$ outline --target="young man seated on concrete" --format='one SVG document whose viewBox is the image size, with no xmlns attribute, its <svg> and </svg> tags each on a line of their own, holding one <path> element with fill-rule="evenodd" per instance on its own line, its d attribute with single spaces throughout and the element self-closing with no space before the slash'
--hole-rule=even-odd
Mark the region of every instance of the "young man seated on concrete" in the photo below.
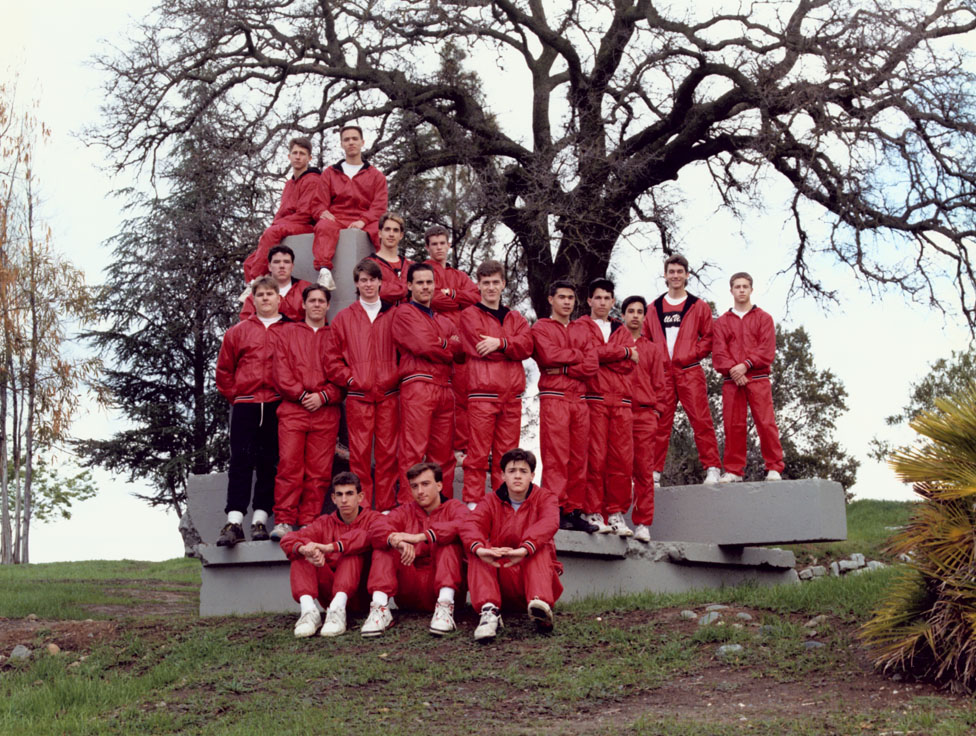
<svg viewBox="0 0 976 736">
<path fill-rule="evenodd" d="M 550 631 L 553 627 L 552 607 L 563 591 L 559 578 L 563 566 L 557 561 L 554 539 L 560 521 L 558 501 L 554 493 L 532 483 L 536 462 L 535 456 L 527 450 L 516 448 L 505 453 L 501 459 L 504 483 L 493 493 L 484 498 L 461 526 L 461 539 L 469 554 L 468 584 L 473 605 L 480 613 L 480 620 L 473 637 L 480 641 L 493 639 L 502 625 L 500 609 L 526 607 L 530 617 L 541 631 Z"/>
<path fill-rule="evenodd" d="M 281 549 L 291 561 L 290 578 L 292 595 L 302 608 L 293 634 L 300 638 L 312 636 L 321 625 L 320 635 L 324 637 L 338 636 L 346 631 L 347 607 L 355 611 L 364 610 L 369 599 L 369 613 L 361 629 L 363 637 L 379 636 L 394 623 L 388 605 L 390 596 L 396 591 L 395 552 L 387 543 L 392 529 L 383 514 L 362 507 L 363 495 L 359 478 L 354 473 L 342 472 L 333 479 L 332 499 L 336 507 L 335 513 L 320 516 L 309 525 L 285 535 L 280 542 Z M 315 600 L 325 607 L 326 615 L 324 625 Z M 401 554 L 409 547 L 404 543 L 397 543 Z"/>
<path fill-rule="evenodd" d="M 456 594 L 461 588 L 463 551 L 460 543 L 459 526 L 470 514 L 464 503 L 442 495 L 443 481 L 442 469 L 435 462 L 421 462 L 407 469 L 406 476 L 414 501 L 397 507 L 390 512 L 387 520 L 395 531 L 387 538 L 390 546 L 402 550 L 396 566 L 397 587 L 394 595 L 398 608 L 434 612 L 428 629 L 432 634 L 440 636 L 456 630 L 453 615 Z"/>
<path fill-rule="evenodd" d="M 268 263 L 270 274 L 274 280 L 281 299 L 279 309 L 281 314 L 294 322 L 299 322 L 305 319 L 303 300 L 303 290 L 310 285 L 307 281 L 293 277 L 294 259 L 294 251 L 286 245 L 277 245 L 268 252 Z M 244 320 L 255 313 L 255 306 L 253 297 L 249 294 L 240 312 L 240 320 Z"/>
</svg>

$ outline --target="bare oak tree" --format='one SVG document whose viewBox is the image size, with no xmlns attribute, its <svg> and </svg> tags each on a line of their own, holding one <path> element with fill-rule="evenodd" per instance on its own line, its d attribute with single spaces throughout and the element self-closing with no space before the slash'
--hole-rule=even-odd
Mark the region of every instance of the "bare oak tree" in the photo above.
<svg viewBox="0 0 976 736">
<path fill-rule="evenodd" d="M 791 191 L 795 238 L 790 244 L 795 288 L 827 299 L 834 296 L 814 269 L 814 254 L 825 252 L 870 284 L 894 285 L 921 301 L 941 306 L 937 280 L 953 278 L 960 311 L 976 325 L 975 278 L 968 246 L 974 232 L 974 81 L 957 41 L 976 27 L 976 13 L 970 0 L 772 0 L 754 3 L 668 4 L 646 0 L 346 0 L 172 0 L 161 4 L 125 47 L 98 60 L 111 73 L 103 127 L 90 136 L 110 149 L 119 168 L 153 162 L 206 111 L 218 111 L 228 133 L 253 143 L 255 163 L 268 161 L 288 132 L 322 133 L 354 118 L 367 124 L 378 157 L 410 130 L 434 132 L 426 144 L 385 166 L 397 182 L 445 167 L 464 166 L 521 253 L 533 307 L 544 312 L 546 283 L 557 277 L 582 281 L 604 273 L 616 243 L 633 223 L 645 223 L 667 253 L 675 216 L 673 182 L 690 167 L 705 166 L 724 204 L 735 209 L 757 201 L 761 176 L 777 177 Z M 507 100 L 482 93 L 479 77 L 504 73 Z M 503 125 L 500 115 L 516 98 L 522 122 Z M 454 65 L 443 65 L 440 53 L 447 47 L 459 51 Z M 186 87 L 205 83 L 206 96 L 185 96 Z M 826 217 L 831 229 L 823 236 L 818 225 Z"/>
</svg>

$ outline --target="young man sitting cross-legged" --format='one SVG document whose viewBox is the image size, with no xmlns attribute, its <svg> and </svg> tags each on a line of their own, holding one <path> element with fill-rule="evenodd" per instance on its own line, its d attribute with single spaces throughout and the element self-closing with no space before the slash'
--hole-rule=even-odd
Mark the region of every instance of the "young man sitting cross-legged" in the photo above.
<svg viewBox="0 0 976 736">
<path fill-rule="evenodd" d="M 381 513 L 362 507 L 363 495 L 359 478 L 354 473 L 342 472 L 333 479 L 332 497 L 337 509 L 334 513 L 320 516 L 309 525 L 286 534 L 280 541 L 281 548 L 291 561 L 290 578 L 292 595 L 302 608 L 293 633 L 300 638 L 312 636 L 322 623 L 320 635 L 324 637 L 338 636 L 346 631 L 346 605 L 356 610 L 366 610 L 367 595 L 371 597 L 368 616 L 361 629 L 363 637 L 377 636 L 394 624 L 388 605 L 389 598 L 396 590 L 395 551 L 386 545 L 392 528 Z M 315 603 L 316 599 L 327 609 L 324 625 Z M 401 554 L 407 545 L 398 543 Z"/>
<path fill-rule="evenodd" d="M 554 539 L 560 521 L 558 501 L 554 493 L 531 483 L 537 462 L 535 456 L 527 450 L 516 448 L 505 453 L 501 459 L 504 483 L 493 493 L 485 496 L 461 527 L 461 540 L 469 552 L 468 582 L 473 605 L 480 613 L 480 622 L 474 633 L 475 640 L 493 640 L 502 624 L 500 609 L 527 607 L 528 614 L 543 632 L 553 629 L 552 607 L 564 589 L 559 580 L 563 565 L 557 561 Z"/>
<path fill-rule="evenodd" d="M 455 630 L 453 615 L 456 593 L 461 588 L 463 551 L 460 543 L 459 527 L 469 514 L 466 504 L 442 494 L 443 482 L 442 469 L 434 462 L 421 462 L 406 470 L 406 476 L 414 502 L 395 507 L 386 518 L 395 531 L 387 539 L 389 546 L 402 550 L 396 568 L 397 587 L 394 595 L 398 609 L 434 611 L 428 631 L 439 636 Z"/>
</svg>

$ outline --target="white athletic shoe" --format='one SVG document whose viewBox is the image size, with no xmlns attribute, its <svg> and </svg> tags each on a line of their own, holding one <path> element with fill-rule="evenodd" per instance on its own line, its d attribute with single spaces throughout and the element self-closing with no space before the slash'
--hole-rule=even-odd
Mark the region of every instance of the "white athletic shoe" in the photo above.
<svg viewBox="0 0 976 736">
<path fill-rule="evenodd" d="M 652 474 L 654 484 L 657 486 L 660 484 L 661 478 L 661 471 L 653 471 Z"/>
<path fill-rule="evenodd" d="M 469 511 L 474 511 L 478 503 L 474 502 L 469 502 L 466 504 Z"/>
<path fill-rule="evenodd" d="M 247 302 L 247 298 L 252 292 L 252 287 L 248 284 L 238 298 L 238 302 L 243 304 Z"/>
<path fill-rule="evenodd" d="M 439 636 L 447 634 L 456 630 L 456 625 L 453 616 L 454 604 L 438 601 L 435 605 L 435 607 L 429 628 L 430 633 Z"/>
<path fill-rule="evenodd" d="M 320 636 L 325 637 L 334 637 L 343 634 L 346 630 L 346 611 L 344 607 L 339 609 L 327 608 L 326 613 L 325 622 L 322 627 L 320 632 Z"/>
<path fill-rule="evenodd" d="M 364 637 L 373 637 L 378 636 L 393 625 L 393 618 L 388 606 L 382 606 L 376 603 L 371 603 L 369 613 L 364 623 L 361 628 L 361 635 Z"/>
<path fill-rule="evenodd" d="M 610 515 L 607 521 L 613 533 L 621 537 L 628 537 L 633 536 L 634 532 L 629 528 L 622 513 L 617 512 Z"/>
<path fill-rule="evenodd" d="M 781 475 L 778 471 L 772 470 L 768 470 L 765 480 L 768 481 L 779 481 L 783 480 Z"/>
<path fill-rule="evenodd" d="M 305 638 L 313 636 L 321 623 L 321 615 L 317 609 L 313 609 L 302 614 L 296 623 L 294 629 L 294 636 L 297 638 Z"/>
<path fill-rule="evenodd" d="M 551 607 L 544 601 L 538 598 L 534 598 L 528 605 L 527 611 L 529 616 L 535 623 L 538 629 L 544 631 L 551 631 L 553 627 L 553 613 Z"/>
<path fill-rule="evenodd" d="M 717 484 L 720 480 L 721 472 L 718 467 L 709 467 L 706 473 L 706 477 L 702 484 L 705 485 L 710 485 Z"/>
<path fill-rule="evenodd" d="M 735 474 L 730 472 L 726 472 L 720 477 L 718 482 L 723 484 L 726 483 L 735 483 L 743 481 L 743 476 Z"/>
<path fill-rule="evenodd" d="M 601 514 L 597 513 L 591 514 L 583 514 L 582 517 L 593 525 L 597 527 L 596 532 L 601 534 L 610 533 L 613 531 L 612 527 L 607 524 Z"/>
<path fill-rule="evenodd" d="M 651 540 L 649 528 L 645 525 L 637 525 L 634 534 L 634 539 L 644 543 L 649 543 Z"/>
<path fill-rule="evenodd" d="M 318 274 L 317 285 L 321 286 L 330 292 L 335 290 L 336 287 L 334 279 L 330 270 L 326 268 L 320 269 Z"/>
<path fill-rule="evenodd" d="M 501 618 L 499 609 L 490 604 L 485 604 L 482 608 L 480 614 L 480 621 L 474 632 L 474 639 L 478 641 L 494 639 L 496 637 L 498 629 L 503 627 L 503 623 Z"/>
<path fill-rule="evenodd" d="M 294 530 L 294 526 L 284 523 L 278 523 L 273 528 L 270 534 L 270 539 L 276 542 L 280 541 L 284 536 Z"/>
</svg>

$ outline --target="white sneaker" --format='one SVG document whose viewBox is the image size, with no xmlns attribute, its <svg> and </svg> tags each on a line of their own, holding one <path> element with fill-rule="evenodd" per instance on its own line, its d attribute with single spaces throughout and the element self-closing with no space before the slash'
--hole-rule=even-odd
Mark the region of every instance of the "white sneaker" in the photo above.
<svg viewBox="0 0 976 736">
<path fill-rule="evenodd" d="M 317 608 L 303 613 L 295 624 L 294 631 L 295 638 L 305 638 L 313 636 L 321 623 L 321 616 Z"/>
<path fill-rule="evenodd" d="M 717 467 L 709 467 L 706 473 L 706 477 L 702 484 L 705 485 L 710 485 L 717 484 L 720 480 L 721 470 Z"/>
<path fill-rule="evenodd" d="M 393 625 L 393 618 L 388 606 L 382 606 L 376 603 L 371 603 L 369 613 L 364 623 L 361 628 L 361 635 L 364 637 L 373 637 L 378 636 Z"/>
<path fill-rule="evenodd" d="M 346 630 L 346 612 L 345 608 L 336 609 L 328 608 L 326 612 L 325 622 L 322 627 L 320 632 L 320 636 L 325 637 L 334 637 L 343 634 Z"/>
<path fill-rule="evenodd" d="M 645 525 L 637 525 L 634 534 L 634 539 L 641 542 L 645 543 L 649 543 L 651 541 L 649 528 Z"/>
<path fill-rule="evenodd" d="M 469 502 L 466 504 L 469 511 L 474 511 L 478 503 L 474 502 Z"/>
<path fill-rule="evenodd" d="M 246 303 L 247 299 L 252 293 L 252 288 L 249 283 L 244 290 L 238 298 L 239 303 L 243 304 Z"/>
<path fill-rule="evenodd" d="M 294 526 L 284 523 L 278 523 L 273 528 L 270 534 L 270 539 L 276 542 L 280 541 L 284 536 L 294 530 Z"/>
<path fill-rule="evenodd" d="M 551 607 L 544 601 L 538 598 L 535 598 L 529 602 L 527 611 L 529 616 L 535 623 L 539 630 L 547 631 L 551 631 L 553 627 L 553 615 Z"/>
<path fill-rule="evenodd" d="M 601 534 L 610 533 L 613 531 L 612 527 L 607 524 L 601 514 L 597 513 L 591 514 L 583 514 L 583 517 L 597 528 L 596 532 Z"/>
<path fill-rule="evenodd" d="M 439 636 L 452 632 L 457 628 L 453 616 L 454 604 L 438 601 L 435 605 L 435 607 L 429 627 L 430 633 Z"/>
<path fill-rule="evenodd" d="M 621 537 L 628 537 L 633 536 L 634 532 L 628 527 L 625 519 L 622 513 L 618 512 L 610 515 L 607 521 L 613 533 Z"/>
<path fill-rule="evenodd" d="M 335 290 L 336 287 L 334 279 L 330 270 L 326 268 L 320 269 L 318 274 L 317 285 L 321 286 L 330 292 Z"/>
<path fill-rule="evenodd" d="M 654 484 L 657 486 L 660 484 L 661 476 L 661 472 L 659 471 L 653 471 L 652 474 Z"/>
<path fill-rule="evenodd" d="M 477 641 L 495 639 L 498 629 L 503 627 L 503 623 L 501 618 L 499 609 L 489 603 L 481 608 L 479 624 L 474 631 L 474 639 Z"/>
<path fill-rule="evenodd" d="M 734 483 L 743 481 L 743 476 L 735 474 L 730 472 L 726 472 L 719 478 L 718 482 L 723 484 L 726 483 Z"/>
<path fill-rule="evenodd" d="M 783 480 L 781 475 L 778 471 L 772 470 L 768 470 L 765 480 L 768 481 L 779 481 Z"/>
</svg>

